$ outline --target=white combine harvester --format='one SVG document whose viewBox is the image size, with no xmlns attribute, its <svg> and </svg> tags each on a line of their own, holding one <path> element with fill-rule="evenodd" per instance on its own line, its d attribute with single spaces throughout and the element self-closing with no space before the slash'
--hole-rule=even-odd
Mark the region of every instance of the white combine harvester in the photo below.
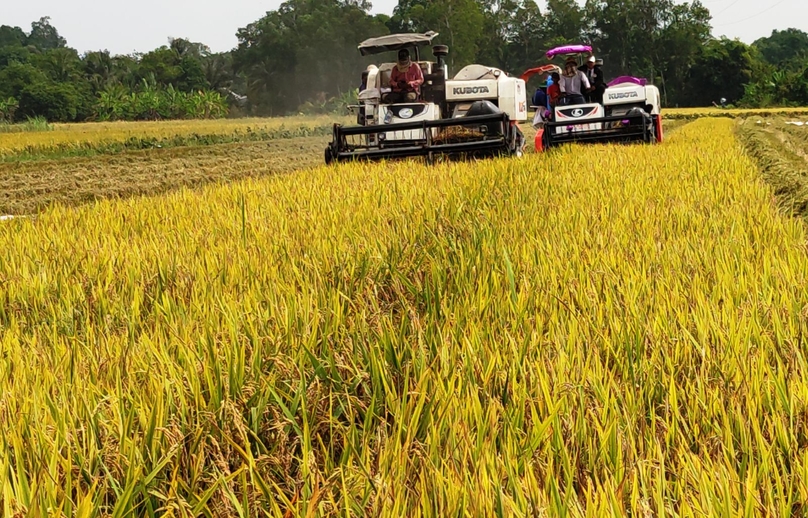
<svg viewBox="0 0 808 518">
<path fill-rule="evenodd" d="M 391 62 L 369 67 L 366 89 L 359 94 L 359 105 L 350 107 L 358 112 L 358 125 L 345 127 L 339 124 L 334 124 L 332 141 L 325 150 L 325 163 L 358 159 L 375 160 L 422 156 L 431 160 L 438 155 L 488 156 L 495 155 L 522 155 L 526 140 L 517 123 L 527 121 L 528 113 L 526 85 L 522 78 L 510 77 L 500 69 L 475 64 L 465 67 L 450 79 L 445 61 L 449 48 L 438 44 L 432 48 L 436 61 L 421 60 L 420 47 L 429 46 L 438 33 L 428 32 L 423 34 L 395 34 L 363 41 L 358 47 L 363 56 L 409 49 L 413 63 L 421 68 L 424 78 L 419 98 L 412 102 L 385 103 L 382 96 L 390 90 L 390 74 L 397 63 Z"/>
<path fill-rule="evenodd" d="M 650 84 L 644 79 L 627 76 L 621 76 L 608 83 L 603 98 L 603 104 L 593 103 L 570 105 L 564 104 L 563 99 L 553 109 L 549 118 L 541 123 L 537 136 L 536 145 L 537 150 L 547 149 L 567 142 L 662 142 L 663 136 L 660 93 L 657 87 Z M 549 61 L 558 56 L 566 58 L 572 56 L 582 65 L 584 58 L 592 53 L 592 47 L 584 45 L 573 45 L 552 49 L 546 54 Z M 552 65 L 530 70 L 521 76 L 526 80 L 534 73 Z"/>
</svg>

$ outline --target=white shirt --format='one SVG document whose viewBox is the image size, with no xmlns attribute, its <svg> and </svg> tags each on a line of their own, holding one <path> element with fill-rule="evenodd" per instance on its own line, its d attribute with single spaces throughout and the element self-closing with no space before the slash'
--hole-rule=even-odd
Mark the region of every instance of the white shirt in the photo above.
<svg viewBox="0 0 808 518">
<path fill-rule="evenodd" d="M 595 69 L 594 67 L 592 68 L 587 68 L 586 71 L 586 76 L 590 83 L 590 86 L 594 81 Z"/>
<path fill-rule="evenodd" d="M 576 70 L 575 74 L 571 77 L 563 75 L 560 78 L 559 86 L 562 93 L 570 94 L 574 95 L 583 93 L 582 84 L 586 87 L 586 89 L 590 88 L 590 83 L 586 75 L 581 70 Z"/>
</svg>

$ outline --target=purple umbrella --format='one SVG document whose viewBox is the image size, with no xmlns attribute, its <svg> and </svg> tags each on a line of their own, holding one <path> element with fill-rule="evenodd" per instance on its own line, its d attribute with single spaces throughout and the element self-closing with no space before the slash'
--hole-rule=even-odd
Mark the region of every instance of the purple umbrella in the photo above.
<svg viewBox="0 0 808 518">
<path fill-rule="evenodd" d="M 592 47 L 587 45 L 569 45 L 555 48 L 550 50 L 546 53 L 547 58 L 550 59 L 554 58 L 555 56 L 569 54 L 588 53 L 592 53 Z"/>
<path fill-rule="evenodd" d="M 631 76 L 621 76 L 609 82 L 607 86 L 611 87 L 620 84 L 633 84 L 641 86 L 647 85 L 648 81 L 644 78 L 638 78 Z"/>
</svg>

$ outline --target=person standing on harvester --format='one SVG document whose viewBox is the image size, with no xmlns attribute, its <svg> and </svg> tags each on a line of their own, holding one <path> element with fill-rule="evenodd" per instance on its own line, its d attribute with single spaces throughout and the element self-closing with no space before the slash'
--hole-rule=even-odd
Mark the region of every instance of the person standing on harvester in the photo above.
<svg viewBox="0 0 808 518">
<path fill-rule="evenodd" d="M 590 84 L 586 75 L 582 71 L 578 70 L 575 58 L 571 57 L 566 60 L 563 76 L 561 75 L 560 87 L 562 94 L 565 94 L 564 104 L 568 105 L 585 104 L 584 92 L 588 92 L 590 88 Z"/>
<path fill-rule="evenodd" d="M 585 74 L 589 82 L 590 86 L 587 90 L 587 101 L 591 103 L 596 103 L 603 104 L 603 98 L 606 87 L 602 68 L 598 65 L 594 55 L 589 57 L 587 64 L 579 69 Z"/>
</svg>

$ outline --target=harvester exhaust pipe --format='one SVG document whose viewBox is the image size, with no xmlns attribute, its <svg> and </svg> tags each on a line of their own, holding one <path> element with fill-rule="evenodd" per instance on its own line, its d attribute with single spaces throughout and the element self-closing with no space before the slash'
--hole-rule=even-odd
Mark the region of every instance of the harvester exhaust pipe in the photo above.
<svg viewBox="0 0 808 518">
<path fill-rule="evenodd" d="M 448 56 L 449 50 L 448 46 L 444 45 L 434 45 L 432 49 L 437 62 L 438 68 L 444 71 L 444 75 L 448 80 L 448 72 L 446 62 L 446 56 Z"/>
</svg>

